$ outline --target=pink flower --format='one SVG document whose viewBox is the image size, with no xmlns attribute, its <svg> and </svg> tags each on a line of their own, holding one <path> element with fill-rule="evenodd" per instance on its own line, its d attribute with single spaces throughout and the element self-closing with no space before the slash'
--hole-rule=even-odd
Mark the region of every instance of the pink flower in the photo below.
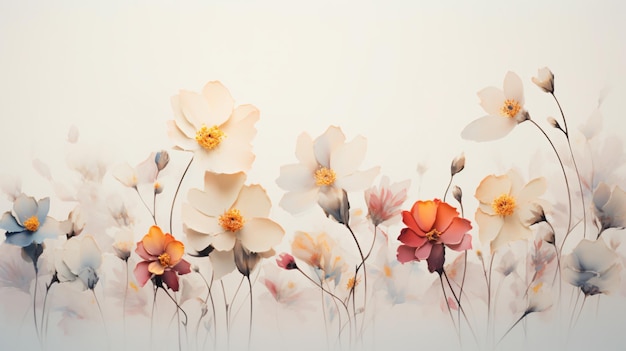
<svg viewBox="0 0 626 351">
<path fill-rule="evenodd" d="M 373 186 L 365 191 L 365 200 L 367 204 L 369 213 L 368 215 L 374 226 L 376 226 L 397 216 L 401 211 L 400 206 L 403 204 L 407 197 L 408 188 L 410 184 L 410 179 L 402 182 L 389 185 L 389 179 L 387 176 L 383 176 L 380 184 L 380 188 Z"/>
<path fill-rule="evenodd" d="M 293 256 L 287 253 L 281 253 L 278 259 L 276 259 L 278 266 L 284 269 L 288 270 L 297 269 L 297 265 Z"/>
<path fill-rule="evenodd" d="M 161 282 L 165 282 L 170 289 L 174 291 L 178 291 L 179 285 L 177 273 L 181 275 L 186 274 L 191 272 L 190 263 L 183 259 L 184 250 L 184 246 L 182 242 L 178 241 L 169 233 L 164 234 L 158 226 L 152 226 L 147 234 L 137 243 L 137 247 L 135 251 L 144 261 L 138 263 L 135 268 L 134 273 L 140 286 L 144 286 L 150 278 L 155 278 L 157 286 Z"/>
<path fill-rule="evenodd" d="M 436 271 L 441 274 L 443 270 L 444 259 L 444 245 L 455 251 L 460 251 L 471 249 L 471 235 L 466 234 L 472 227 L 468 219 L 460 218 L 457 210 L 445 202 L 436 199 L 427 201 L 416 201 L 411 210 L 402 212 L 403 222 L 407 227 L 402 229 L 398 239 L 403 245 L 398 246 L 397 259 L 402 263 L 416 261 L 427 260 L 430 273 Z"/>
</svg>

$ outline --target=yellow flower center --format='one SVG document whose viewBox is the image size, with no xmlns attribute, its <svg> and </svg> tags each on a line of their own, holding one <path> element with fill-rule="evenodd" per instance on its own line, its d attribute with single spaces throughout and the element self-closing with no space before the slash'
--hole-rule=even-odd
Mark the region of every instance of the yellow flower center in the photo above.
<svg viewBox="0 0 626 351">
<path fill-rule="evenodd" d="M 33 232 L 37 231 L 40 225 L 40 223 L 37 217 L 35 216 L 33 216 L 24 221 L 24 227 L 29 231 Z"/>
<path fill-rule="evenodd" d="M 510 99 L 506 99 L 500 111 L 501 114 L 506 117 L 507 116 L 512 118 L 516 116 L 517 114 L 521 109 L 521 105 L 516 100 Z"/>
<path fill-rule="evenodd" d="M 234 208 L 227 211 L 219 217 L 219 223 L 223 229 L 231 232 L 235 232 L 243 228 L 244 224 L 244 219 L 240 213 L 241 212 L 237 209 Z"/>
<path fill-rule="evenodd" d="M 360 281 L 360 279 L 355 279 L 355 277 L 350 277 L 348 281 L 346 286 L 348 290 L 350 290 L 354 288 Z"/>
<path fill-rule="evenodd" d="M 159 263 L 164 267 L 168 267 L 170 264 L 171 258 L 169 254 L 167 253 L 162 253 L 162 254 L 158 256 Z"/>
<path fill-rule="evenodd" d="M 203 127 L 197 131 L 195 139 L 198 143 L 202 147 L 207 150 L 212 150 L 218 146 L 222 141 L 225 136 L 224 132 L 223 132 L 216 126 L 212 126 L 210 129 L 205 126 L 201 126 Z"/>
<path fill-rule="evenodd" d="M 392 276 L 392 272 L 391 268 L 387 265 L 385 265 L 384 268 L 384 273 L 386 277 L 391 278 Z"/>
<path fill-rule="evenodd" d="M 516 202 L 514 198 L 507 194 L 502 194 L 492 202 L 492 207 L 494 211 L 497 215 L 505 217 L 513 214 L 516 206 Z"/>
<path fill-rule="evenodd" d="M 331 185 L 335 182 L 336 178 L 336 176 L 335 172 L 331 169 L 324 167 L 320 167 L 320 168 L 316 170 L 314 175 L 315 181 L 317 186 L 327 186 Z"/>
<path fill-rule="evenodd" d="M 435 229 L 432 229 L 432 230 L 425 234 L 427 239 L 430 241 L 435 241 L 439 238 L 442 233 Z"/>
</svg>

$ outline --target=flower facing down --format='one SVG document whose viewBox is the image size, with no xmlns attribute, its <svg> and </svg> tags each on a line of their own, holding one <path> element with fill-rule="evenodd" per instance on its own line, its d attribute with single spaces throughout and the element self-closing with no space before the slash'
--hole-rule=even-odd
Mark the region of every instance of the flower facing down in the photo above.
<svg viewBox="0 0 626 351">
<path fill-rule="evenodd" d="M 184 250 L 184 246 L 182 242 L 178 241 L 169 233 L 164 234 L 158 226 L 152 226 L 147 234 L 137 244 L 135 252 L 144 260 L 135 266 L 134 273 L 140 286 L 144 286 L 150 278 L 154 278 L 157 284 L 164 282 L 172 291 L 178 291 L 179 285 L 177 274 L 183 275 L 191 272 L 190 263 L 183 259 Z"/>
<path fill-rule="evenodd" d="M 460 217 L 458 211 L 447 203 L 435 199 L 426 201 L 417 201 L 410 210 L 402 212 L 403 223 L 408 227 L 403 228 L 398 238 L 401 243 L 397 251 L 397 259 L 402 263 L 413 261 L 427 260 L 430 273 L 437 271 L 441 275 L 445 259 L 444 254 L 444 245 L 455 251 L 460 251 L 471 249 L 471 235 L 466 234 L 472 227 L 468 220 Z"/>
<path fill-rule="evenodd" d="M 607 294 L 619 287 L 620 281 L 620 273 L 622 268 L 619 262 L 618 255 L 605 244 L 603 240 L 598 240 L 594 241 L 583 239 L 579 243 L 570 254 L 563 259 L 563 278 L 571 284 L 580 288 L 585 295 L 595 295 L 600 293 Z"/>
<path fill-rule="evenodd" d="M 531 238 L 532 234 L 530 227 L 530 222 L 535 216 L 536 205 L 539 201 L 538 197 L 546 191 L 546 182 L 544 178 L 536 178 L 524 185 L 522 178 L 516 171 L 511 170 L 506 174 L 498 176 L 490 175 L 483 179 L 476 190 L 475 196 L 480 202 L 474 218 L 479 226 L 479 237 L 483 244 L 490 243 L 492 253 L 502 246 L 512 241 Z"/>
<path fill-rule="evenodd" d="M 252 151 L 251 142 L 256 133 L 255 124 L 259 119 L 259 112 L 257 108 L 251 105 L 241 105 L 234 109 L 234 101 L 228 90 L 218 81 L 207 82 L 200 94 L 182 90 L 171 99 L 175 119 L 168 121 L 167 127 L 170 138 L 174 141 L 176 148 L 183 150 L 193 151 L 195 159 L 207 170 L 222 173 L 232 173 L 249 170 L 255 157 Z"/>
<path fill-rule="evenodd" d="M 505 136 L 518 124 L 529 119 L 528 113 L 524 108 L 524 100 L 523 85 L 519 76 L 512 72 L 508 72 L 505 77 L 503 86 L 503 90 L 493 87 L 486 88 L 478 92 L 480 100 L 480 105 L 489 114 L 472 122 L 464 128 L 461 134 L 462 138 L 469 140 L 479 141 L 489 141 L 499 139 Z"/>
<path fill-rule="evenodd" d="M 365 156 L 366 146 L 366 138 L 359 136 L 347 144 L 345 140 L 345 136 L 339 127 L 331 126 L 320 136 L 314 140 L 306 133 L 301 134 L 298 139 L 296 149 L 296 156 L 299 163 L 282 166 L 279 177 L 276 181 L 279 186 L 287 192 L 280 201 L 280 206 L 292 214 L 301 213 L 317 202 L 328 216 L 332 216 L 342 224 L 346 224 L 349 218 L 344 218 L 348 213 L 346 192 L 362 190 L 369 186 L 380 170 L 378 166 L 365 171 L 357 171 Z"/>
<path fill-rule="evenodd" d="M 102 263 L 102 254 L 94 238 L 90 235 L 78 237 L 72 237 L 66 241 L 63 247 L 56 252 L 54 263 L 57 275 L 60 282 L 71 282 L 80 283 L 81 289 L 94 289 L 99 280 L 98 271 Z"/>
<path fill-rule="evenodd" d="M 389 184 L 389 178 L 385 176 L 381 178 L 380 188 L 373 186 L 365 191 L 365 199 L 369 212 L 368 214 L 369 218 L 375 226 L 392 219 L 401 213 L 401 206 L 407 198 L 407 193 L 410 183 L 410 179 L 399 183 Z"/>
<path fill-rule="evenodd" d="M 39 244 L 43 243 L 44 239 L 53 239 L 62 234 L 59 224 L 55 219 L 47 216 L 49 210 L 50 202 L 50 198 L 44 198 L 38 201 L 31 197 L 21 194 L 15 199 L 12 212 L 5 212 L 0 221 L 0 228 L 6 230 L 6 242 L 21 247 L 26 247 L 34 243 Z"/>
<path fill-rule="evenodd" d="M 623 229 L 626 225 L 626 192 L 617 185 L 612 191 L 609 186 L 602 182 L 598 186 L 594 192 L 593 197 L 595 215 L 600 228 L 599 237 L 604 230 L 611 228 Z"/>
<path fill-rule="evenodd" d="M 339 247 L 335 241 L 327 233 L 321 233 L 314 235 L 305 232 L 299 231 L 295 235 L 292 244 L 292 252 L 295 257 L 303 261 L 313 268 L 323 272 L 323 279 L 334 279 L 336 285 L 340 281 L 341 275 L 347 268 L 345 261 L 337 252 Z"/>
<path fill-rule="evenodd" d="M 196 189 L 191 189 L 188 194 L 188 203 L 184 203 L 182 218 L 186 228 L 187 237 L 192 248 L 199 252 L 205 249 L 210 245 L 217 251 L 229 251 L 233 249 L 238 239 L 246 250 L 258 253 L 269 251 L 283 239 L 284 229 L 278 224 L 268 218 L 270 213 L 271 202 L 265 190 L 259 185 L 243 185 L 246 179 L 245 173 L 241 172 L 233 174 L 218 174 L 206 171 L 204 181 L 204 190 Z"/>
<path fill-rule="evenodd" d="M 298 269 L 297 265 L 293 256 L 287 253 L 281 253 L 277 259 L 276 260 L 278 266 L 283 269 L 287 270 Z"/>
<path fill-rule="evenodd" d="M 540 88 L 547 93 L 554 93 L 554 75 L 549 68 L 545 67 L 538 70 L 538 77 L 532 77 L 532 82 Z"/>
</svg>

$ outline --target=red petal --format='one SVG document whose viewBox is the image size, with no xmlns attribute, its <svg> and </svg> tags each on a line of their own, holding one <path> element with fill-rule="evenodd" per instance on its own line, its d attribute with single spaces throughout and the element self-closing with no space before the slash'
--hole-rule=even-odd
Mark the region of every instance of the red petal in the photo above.
<svg viewBox="0 0 626 351">
<path fill-rule="evenodd" d="M 447 230 L 441 235 L 440 240 L 443 243 L 447 245 L 454 245 L 458 244 L 462 241 L 465 234 L 472 229 L 471 223 L 467 219 L 456 217 L 449 226 Z"/>
<path fill-rule="evenodd" d="M 179 290 L 179 286 L 178 277 L 175 271 L 171 270 L 166 270 L 162 276 L 163 281 L 171 290 L 175 292 Z"/>
<path fill-rule="evenodd" d="M 420 236 L 414 232 L 409 228 L 402 228 L 401 233 L 398 238 L 399 241 L 408 246 L 411 246 L 415 248 L 422 246 L 428 240 L 424 237 Z"/>
<path fill-rule="evenodd" d="M 404 245 L 400 245 L 397 250 L 397 260 L 402 263 L 404 263 L 412 261 L 416 261 L 417 259 L 415 256 L 415 248 L 413 247 L 408 246 Z"/>
<path fill-rule="evenodd" d="M 172 269 L 179 273 L 181 275 L 186 274 L 191 272 L 191 267 L 190 263 L 185 260 L 181 260 L 178 264 L 175 265 Z"/>
<path fill-rule="evenodd" d="M 134 273 L 138 283 L 142 288 L 152 276 L 152 272 L 151 274 L 148 269 L 148 265 L 151 263 L 147 261 L 142 261 L 137 264 L 134 270 Z"/>
</svg>

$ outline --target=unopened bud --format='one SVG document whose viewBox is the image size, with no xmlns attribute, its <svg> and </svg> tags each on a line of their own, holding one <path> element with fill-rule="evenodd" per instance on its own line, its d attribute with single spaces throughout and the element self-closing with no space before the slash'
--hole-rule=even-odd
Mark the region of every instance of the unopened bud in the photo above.
<svg viewBox="0 0 626 351">
<path fill-rule="evenodd" d="M 155 162 L 157 166 L 158 171 L 162 170 L 166 167 L 169 162 L 169 155 L 167 151 L 163 150 L 158 152 L 157 152 L 155 156 Z"/>
<path fill-rule="evenodd" d="M 455 185 L 452 191 L 453 196 L 460 204 L 462 201 L 462 191 L 460 187 L 456 185 Z"/>
<path fill-rule="evenodd" d="M 465 158 L 464 153 L 461 153 L 460 155 L 453 159 L 453 160 L 451 164 L 451 176 L 453 176 L 463 170 L 465 165 Z"/>
<path fill-rule="evenodd" d="M 155 194 L 160 194 L 163 190 L 163 185 L 157 181 L 157 182 L 154 183 L 154 190 Z"/>
</svg>

